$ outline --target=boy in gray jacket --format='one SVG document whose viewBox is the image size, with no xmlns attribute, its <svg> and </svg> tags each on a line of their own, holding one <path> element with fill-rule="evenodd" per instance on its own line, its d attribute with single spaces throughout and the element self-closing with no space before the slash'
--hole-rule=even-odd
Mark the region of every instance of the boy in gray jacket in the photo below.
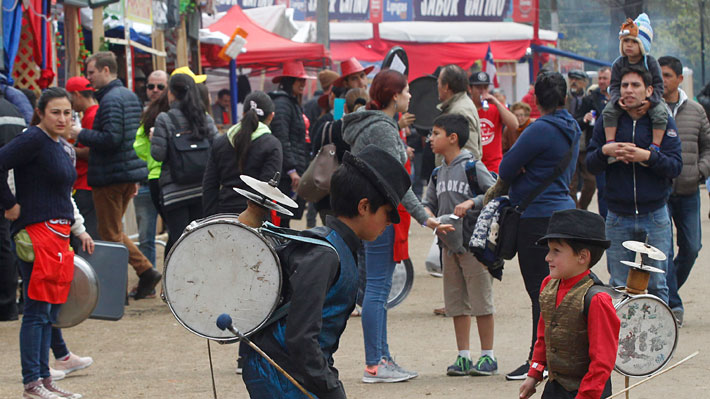
<svg viewBox="0 0 710 399">
<path fill-rule="evenodd" d="M 455 363 L 447 368 L 447 375 L 452 376 L 474 375 L 485 376 L 496 374 L 498 369 L 493 350 L 494 332 L 492 277 L 485 266 L 480 263 L 472 253 L 463 248 L 447 248 L 440 238 L 442 249 L 442 257 L 446 314 L 453 317 L 455 335 L 459 353 Z M 444 156 L 444 162 L 432 174 L 423 202 L 429 214 L 441 216 L 453 214 L 462 219 L 470 208 L 481 208 L 486 190 L 494 184 L 495 180 L 483 163 L 475 159 L 472 154 L 462 148 L 469 138 L 468 122 L 463 116 L 456 114 L 445 114 L 435 119 L 430 141 L 433 152 Z M 475 364 L 471 361 L 469 340 L 472 316 L 476 317 L 481 349 L 481 356 Z M 459 231 L 448 234 L 463 234 Z"/>
</svg>

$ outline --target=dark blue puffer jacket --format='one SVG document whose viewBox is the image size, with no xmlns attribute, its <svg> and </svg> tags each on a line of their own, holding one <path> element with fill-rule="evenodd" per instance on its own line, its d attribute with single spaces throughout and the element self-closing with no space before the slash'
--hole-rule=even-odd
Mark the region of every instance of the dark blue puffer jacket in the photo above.
<svg viewBox="0 0 710 399">
<path fill-rule="evenodd" d="M 606 143 L 602 118 L 596 121 L 593 136 L 589 146 L 586 159 L 588 170 L 595 175 L 606 171 L 606 197 L 609 209 L 615 213 L 629 215 L 649 213 L 665 206 L 671 192 L 673 178 L 679 175 L 682 169 L 681 144 L 673 118 L 669 116 L 666 131 L 661 144 L 661 152 L 651 151 L 650 159 L 643 163 L 630 163 L 616 162 L 609 165 L 607 156 L 602 153 L 601 147 Z M 646 149 L 651 145 L 652 139 L 651 120 L 647 114 L 635 122 L 628 114 L 625 113 L 619 118 L 615 142 L 633 142 L 638 147 Z"/>
<path fill-rule="evenodd" d="M 120 80 L 116 79 L 96 92 L 96 96 L 99 102 L 99 106 L 92 129 L 82 129 L 78 137 L 80 143 L 90 147 L 90 152 L 88 174 L 88 184 L 93 187 L 98 187 L 121 183 L 138 182 L 145 180 L 148 174 L 146 163 L 138 158 L 133 147 L 136 132 L 139 126 L 142 109 L 140 101 L 135 94 L 123 86 Z"/>
</svg>

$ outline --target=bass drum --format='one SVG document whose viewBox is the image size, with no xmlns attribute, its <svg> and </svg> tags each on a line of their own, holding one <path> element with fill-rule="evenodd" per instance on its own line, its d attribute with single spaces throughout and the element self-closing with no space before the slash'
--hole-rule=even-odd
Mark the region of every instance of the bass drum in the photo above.
<svg viewBox="0 0 710 399">
<path fill-rule="evenodd" d="M 390 309 L 394 308 L 405 300 L 412 288 L 414 277 L 414 272 L 413 265 L 410 259 L 405 259 L 397 264 L 393 273 L 392 284 L 388 298 L 387 304 L 387 308 Z M 361 281 L 360 287 L 358 292 L 357 303 L 361 307 L 364 296 L 364 281 Z M 364 270 L 361 270 L 361 280 L 365 279 L 365 275 Z"/>
<path fill-rule="evenodd" d="M 176 319 L 187 329 L 198 336 L 218 341 L 233 342 L 237 340 L 229 331 L 223 331 L 217 328 L 216 321 L 220 314 L 226 313 L 231 316 L 235 327 L 246 336 L 256 331 L 267 321 L 279 302 L 282 281 L 280 263 L 274 250 L 256 230 L 237 221 L 236 215 L 216 215 L 190 224 L 171 250 L 166 260 L 163 277 L 164 298 Z"/>
<path fill-rule="evenodd" d="M 61 305 L 57 319 L 53 326 L 57 328 L 67 328 L 75 326 L 87 319 L 95 309 L 99 299 L 99 280 L 92 266 L 81 256 L 74 255 L 74 274 L 67 301 Z"/>
<path fill-rule="evenodd" d="M 633 377 L 644 377 L 654 374 L 662 369 L 670 360 L 676 348 L 678 337 L 678 327 L 674 316 L 670 308 L 660 299 L 652 295 L 644 294 L 645 295 L 627 296 L 614 306 L 621 323 L 619 335 L 619 345 L 615 367 L 616 371 L 626 376 Z"/>
</svg>

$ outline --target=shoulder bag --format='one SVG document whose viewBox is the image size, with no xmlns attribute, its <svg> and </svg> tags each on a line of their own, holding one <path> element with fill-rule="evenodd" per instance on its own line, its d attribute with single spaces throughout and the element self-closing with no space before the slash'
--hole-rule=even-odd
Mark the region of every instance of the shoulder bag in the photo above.
<svg viewBox="0 0 710 399">
<path fill-rule="evenodd" d="M 332 140 L 332 131 L 334 122 L 329 122 L 324 125 L 323 130 L 327 129 L 328 133 L 328 144 L 325 144 L 325 132 L 322 132 L 321 139 L 321 147 L 316 156 L 311 162 L 301 178 L 296 191 L 298 196 L 309 202 L 317 202 L 324 198 L 330 192 L 330 183 L 332 175 L 339 165 L 336 153 L 336 146 Z"/>
</svg>

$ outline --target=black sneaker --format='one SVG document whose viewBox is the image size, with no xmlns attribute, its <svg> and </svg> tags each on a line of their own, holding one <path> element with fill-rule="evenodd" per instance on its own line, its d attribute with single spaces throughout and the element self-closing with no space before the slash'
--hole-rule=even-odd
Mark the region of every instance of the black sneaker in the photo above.
<svg viewBox="0 0 710 399">
<path fill-rule="evenodd" d="M 506 375 L 506 380 L 510 381 L 519 380 L 525 380 L 527 376 L 529 369 L 530 365 L 527 361 L 513 371 L 507 374 Z"/>
<path fill-rule="evenodd" d="M 162 277 L 161 273 L 154 269 L 150 268 L 144 272 L 139 276 L 138 286 L 133 300 L 137 300 L 145 298 L 149 296 L 151 292 L 160 281 Z"/>
</svg>

